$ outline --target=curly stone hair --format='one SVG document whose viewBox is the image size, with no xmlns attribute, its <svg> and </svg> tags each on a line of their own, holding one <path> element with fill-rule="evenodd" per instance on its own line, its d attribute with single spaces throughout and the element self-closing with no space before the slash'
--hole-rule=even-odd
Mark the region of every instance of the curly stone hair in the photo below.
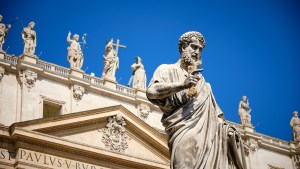
<svg viewBox="0 0 300 169">
<path fill-rule="evenodd" d="M 196 37 L 199 40 L 200 44 L 201 42 L 204 49 L 206 43 L 204 38 L 202 34 L 199 32 L 193 31 L 189 31 L 191 32 L 187 32 L 182 35 L 181 36 L 179 40 L 178 47 L 179 45 L 179 51 L 181 54 L 182 50 L 182 46 L 191 42 L 192 37 Z"/>
</svg>

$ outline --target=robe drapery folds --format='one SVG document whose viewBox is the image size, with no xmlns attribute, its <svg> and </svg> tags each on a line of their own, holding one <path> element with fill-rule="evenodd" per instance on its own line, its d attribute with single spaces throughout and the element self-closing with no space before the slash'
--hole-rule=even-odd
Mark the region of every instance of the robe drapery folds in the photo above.
<svg viewBox="0 0 300 169">
<path fill-rule="evenodd" d="M 203 76 L 197 85 L 198 96 L 192 99 L 187 96 L 188 89 L 178 92 L 175 94 L 163 99 L 148 99 L 153 103 L 159 106 L 164 113 L 162 120 L 161 120 L 169 137 L 168 145 L 170 150 L 171 162 L 171 169 L 246 169 L 246 165 L 242 140 L 235 128 L 224 122 L 220 122 L 217 117 L 223 114 L 216 102 L 209 84 L 205 82 Z M 157 68 L 149 85 L 150 86 L 155 83 L 165 83 L 184 82 L 184 81 L 188 75 L 188 73 L 176 64 L 170 65 L 162 65 Z"/>
</svg>

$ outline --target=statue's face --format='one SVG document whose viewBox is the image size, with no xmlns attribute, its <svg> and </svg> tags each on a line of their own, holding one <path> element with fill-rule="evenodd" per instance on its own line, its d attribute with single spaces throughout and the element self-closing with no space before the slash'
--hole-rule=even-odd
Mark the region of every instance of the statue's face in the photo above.
<svg viewBox="0 0 300 169">
<path fill-rule="evenodd" d="M 32 23 L 28 26 L 32 29 L 33 29 L 35 25 L 36 24 Z"/>
<path fill-rule="evenodd" d="M 242 99 L 244 101 L 246 101 L 247 97 L 246 99 L 246 96 L 243 96 Z"/>
<path fill-rule="evenodd" d="M 191 60 L 187 59 L 184 59 L 184 62 L 187 64 L 192 64 L 194 62 L 199 66 L 201 65 L 201 61 L 202 47 L 199 41 L 196 37 L 193 37 L 191 42 L 187 45 L 189 46 L 183 46 L 183 47 L 182 51 L 187 52 L 191 58 Z M 184 57 L 186 57 L 185 54 L 183 54 L 183 56 Z"/>
<path fill-rule="evenodd" d="M 73 36 L 74 40 L 78 42 L 79 38 L 80 37 L 76 34 Z"/>
<path fill-rule="evenodd" d="M 192 57 L 195 61 L 199 61 L 200 57 L 202 53 L 202 48 L 200 44 L 199 40 L 195 39 L 197 38 L 192 38 L 192 43 L 189 44 L 190 49 L 191 53 L 190 51 Z"/>
</svg>

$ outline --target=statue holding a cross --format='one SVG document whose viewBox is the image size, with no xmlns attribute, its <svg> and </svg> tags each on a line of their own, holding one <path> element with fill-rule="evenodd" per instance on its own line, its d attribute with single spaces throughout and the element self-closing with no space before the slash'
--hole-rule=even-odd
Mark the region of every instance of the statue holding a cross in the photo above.
<svg viewBox="0 0 300 169">
<path fill-rule="evenodd" d="M 105 53 L 103 56 L 104 65 L 104 69 L 102 74 L 102 78 L 108 79 L 109 80 L 116 81 L 115 75 L 116 71 L 119 67 L 119 63 L 118 50 L 119 47 L 126 48 L 126 46 L 122 45 L 119 44 L 119 39 L 118 39 L 116 44 L 113 43 L 113 39 L 111 39 L 106 45 L 105 49 Z M 114 50 L 113 46 L 116 46 L 116 50 Z"/>
</svg>

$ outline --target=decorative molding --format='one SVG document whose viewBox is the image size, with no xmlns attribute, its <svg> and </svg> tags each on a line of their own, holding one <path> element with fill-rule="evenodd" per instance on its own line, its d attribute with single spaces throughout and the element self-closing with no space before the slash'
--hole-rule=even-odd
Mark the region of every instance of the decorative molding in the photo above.
<svg viewBox="0 0 300 169">
<path fill-rule="evenodd" d="M 110 150 L 115 152 L 124 153 L 124 152 L 128 147 L 127 139 L 130 139 L 127 134 L 127 132 L 125 128 L 126 123 L 123 117 L 119 114 L 115 115 L 115 116 L 108 118 L 108 123 L 105 128 L 103 128 L 99 131 L 103 133 L 102 137 L 102 141 L 105 145 L 106 148 Z"/>
<path fill-rule="evenodd" d="M 40 110 L 40 116 L 42 119 L 43 115 L 44 101 L 49 102 L 47 103 L 51 103 L 55 105 L 59 105 L 61 106 L 61 110 L 60 114 L 64 114 L 68 111 L 67 110 L 65 105 L 67 102 L 59 100 L 56 100 L 43 95 L 40 95 L 40 100 L 39 104 Z"/>
<path fill-rule="evenodd" d="M 138 104 L 138 113 L 141 119 L 145 120 L 145 118 L 146 120 L 150 112 L 150 107 L 147 105 L 143 103 L 142 102 L 139 106 Z"/>
<path fill-rule="evenodd" d="M 16 78 L 17 76 L 17 80 L 21 88 L 23 87 L 22 83 L 23 85 L 23 72 L 19 70 L 17 73 Z"/>
<path fill-rule="evenodd" d="M 259 147 L 258 148 L 258 143 L 255 139 L 251 138 L 247 140 L 248 149 L 246 150 L 248 153 L 252 153 L 253 154 L 257 151 Z"/>
<path fill-rule="evenodd" d="M 0 66 L 0 83 L 1 81 L 4 76 L 5 71 L 4 67 Z"/>
<path fill-rule="evenodd" d="M 292 158 L 294 160 L 294 164 L 296 169 L 300 169 L 300 153 L 295 154 Z"/>
<path fill-rule="evenodd" d="M 40 96 L 43 101 L 47 101 L 52 103 L 62 105 L 66 103 L 67 102 L 53 99 L 46 96 L 40 95 Z"/>
<path fill-rule="evenodd" d="M 83 87 L 75 84 L 73 87 L 73 95 L 76 101 L 80 101 L 82 98 L 84 94 L 85 90 Z"/>
<path fill-rule="evenodd" d="M 25 84 L 27 87 L 29 91 L 32 87 L 34 87 L 37 77 L 37 73 L 34 72 L 29 70 L 24 70 L 26 71 L 23 71 L 24 76 L 25 74 Z"/>
</svg>

